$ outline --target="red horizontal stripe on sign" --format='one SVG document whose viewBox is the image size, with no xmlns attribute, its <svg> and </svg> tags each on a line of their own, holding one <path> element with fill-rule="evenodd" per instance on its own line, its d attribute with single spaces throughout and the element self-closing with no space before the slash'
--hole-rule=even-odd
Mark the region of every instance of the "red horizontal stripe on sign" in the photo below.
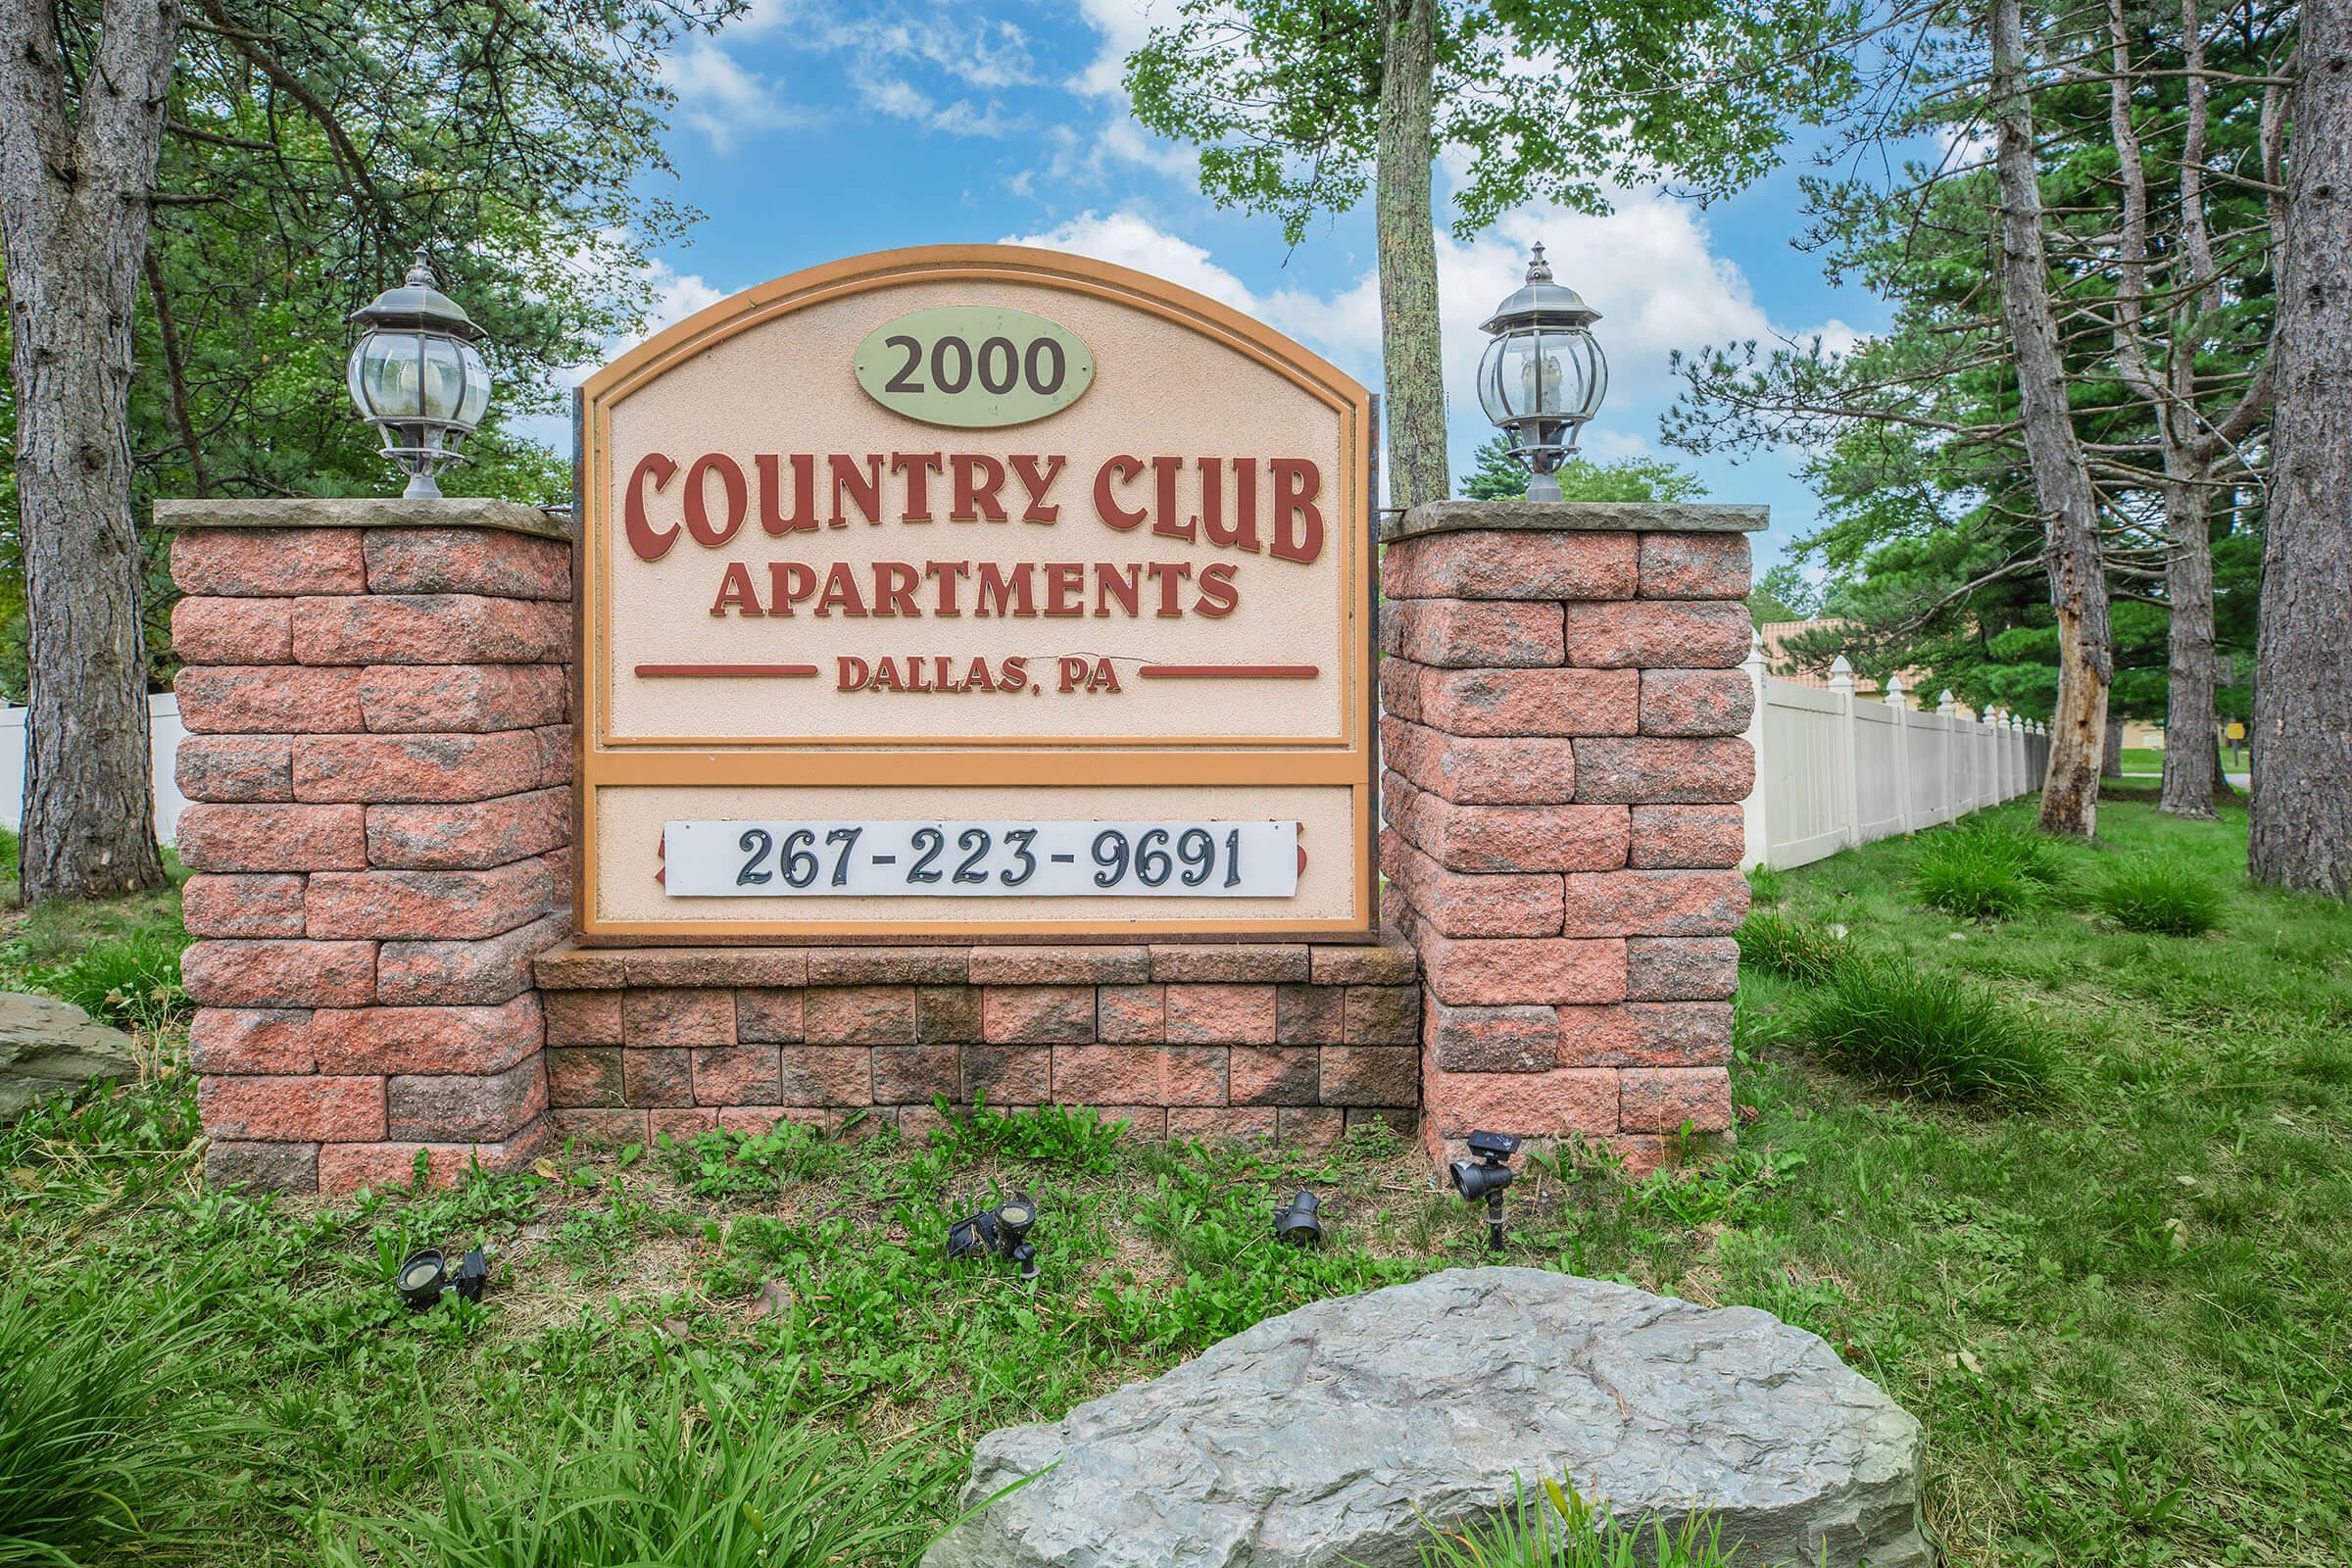
<svg viewBox="0 0 2352 1568">
<path fill-rule="evenodd" d="M 1140 674 L 1148 678 L 1235 678 L 1310 679 L 1320 674 L 1317 665 L 1226 664 L 1147 664 L 1140 667 Z"/>
<path fill-rule="evenodd" d="M 818 666 L 810 664 L 771 663 L 645 663 L 634 666 L 634 673 L 640 677 L 688 676 L 813 677 L 820 673 Z"/>
</svg>

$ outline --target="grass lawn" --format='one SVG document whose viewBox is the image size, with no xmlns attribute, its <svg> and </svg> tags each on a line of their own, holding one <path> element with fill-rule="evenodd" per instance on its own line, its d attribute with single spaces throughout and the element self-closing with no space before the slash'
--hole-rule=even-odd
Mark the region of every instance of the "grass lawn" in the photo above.
<svg viewBox="0 0 2352 1568">
<path fill-rule="evenodd" d="M 2148 748 L 2125 748 L 2122 752 L 2122 765 L 2126 774 L 2161 775 L 2164 754 L 2163 750 Z M 2224 771 L 2230 773 L 2247 773 L 2250 769 L 2250 753 L 2244 749 L 2224 746 L 2220 755 Z"/>
<path fill-rule="evenodd" d="M 121 1414 L 141 1454 L 193 1454 L 191 1478 L 154 1477 L 145 1533 L 186 1529 L 201 1560 L 274 1563 L 366 1560 L 520 1564 L 524 1556 L 405 1546 L 443 1528 L 442 1479 L 467 1476 L 453 1511 L 530 1514 L 536 1473 L 643 1476 L 738 1423 L 812 1444 L 827 1469 L 881 1476 L 927 1529 L 945 1517 L 973 1438 L 995 1424 L 1048 1417 L 1299 1302 L 1483 1259 L 1479 1214 L 1430 1190 L 1425 1167 L 1381 1128 L 1319 1159 L 1121 1142 L 1081 1111 L 978 1120 L 924 1143 L 777 1135 L 544 1161 L 536 1171 L 427 1197 L 258 1202 L 199 1191 L 193 1107 L 168 1019 L 154 1019 L 158 1071 L 145 1085 L 0 1132 L 0 1407 L 11 1358 L 82 1319 L 156 1340 L 149 1399 Z M 2005 921 L 1978 924 L 1925 908 L 1910 873 L 1936 834 L 1885 843 L 1761 881 L 1770 905 L 1833 958 L 1901 959 L 1991 1000 L 1987 1026 L 2047 1039 L 2057 1066 L 2044 1086 L 1975 1103 L 1907 1099 L 1838 1070 L 1805 1043 L 1824 991 L 1752 966 L 1741 989 L 1736 1098 L 1753 1117 L 1731 1159 L 1637 1182 L 1575 1153 L 1536 1165 L 1511 1192 L 1511 1261 L 1625 1280 L 1705 1302 L 1756 1304 L 1818 1332 L 1928 1427 L 1927 1510 L 1954 1561 L 1973 1564 L 2342 1564 L 2352 1524 L 2352 909 L 2246 887 L 2242 814 L 2198 826 L 2121 803 L 2102 809 L 2099 847 L 2059 846 L 2031 902 Z M 2198 938 L 2114 929 L 2083 897 L 2118 865 L 2154 859 L 2222 890 L 2220 929 Z M 1043 1279 L 1031 1292 L 1003 1265 L 947 1263 L 944 1226 L 997 1185 L 1036 1194 Z M 480 1244 L 496 1254 L 487 1301 L 407 1314 L 386 1283 L 410 1247 Z M 1321 1192 L 1330 1240 L 1319 1253 L 1277 1248 L 1266 1233 L 1273 1206 L 1300 1184 Z M 414 1505 L 421 1516 L 356 1549 L 353 1523 Z M 0 1563 L 7 1552 L 10 1422 L 0 1409 Z M 676 1561 L 812 1563 L 834 1557 L 712 1553 Z M 691 1491 L 750 1460 L 720 1454 L 681 1484 Z M 2025 826 L 2030 800 L 1979 818 Z"/>
</svg>

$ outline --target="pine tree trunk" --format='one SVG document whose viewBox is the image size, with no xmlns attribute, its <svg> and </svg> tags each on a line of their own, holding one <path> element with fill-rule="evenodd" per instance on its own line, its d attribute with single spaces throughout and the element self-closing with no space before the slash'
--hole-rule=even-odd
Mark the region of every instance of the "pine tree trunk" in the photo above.
<svg viewBox="0 0 2352 1568">
<path fill-rule="evenodd" d="M 2252 725 L 2254 756 L 2249 869 L 2255 881 L 2352 899 L 2352 0 L 2306 0 L 2301 13 L 2300 74 L 2292 100 L 2286 257 L 2273 348 L 2277 373 L 2272 496 L 2266 519 Z"/>
<path fill-rule="evenodd" d="M 17 468 L 29 632 L 29 716 L 21 860 L 24 902 L 156 888 L 166 881 L 154 833 L 145 653 L 139 604 L 140 560 L 132 513 L 127 403 L 133 368 L 133 318 L 180 16 L 172 0 L 107 0 L 93 56 L 83 63 L 77 105 L 49 3 L 0 3 L 0 233 L 6 241 L 17 426 Z"/>
<path fill-rule="evenodd" d="M 1432 196 L 1436 7 L 1440 0 L 1383 0 L 1384 43 L 1376 159 L 1376 217 L 1387 417 L 1387 456 L 1393 505 L 1404 508 L 1444 499 L 1450 493 Z"/>
<path fill-rule="evenodd" d="M 2123 724 L 2111 721 L 2106 727 L 2101 751 L 2100 775 L 2102 779 L 2121 779 L 2123 775 Z"/>
<path fill-rule="evenodd" d="M 2022 0 L 1994 0 L 1991 9 L 1991 88 L 1998 128 L 1996 158 L 2000 199 L 2002 313 L 2015 345 L 2024 436 L 2038 506 L 2045 519 L 2045 561 L 2059 632 L 2060 684 L 2051 726 L 2051 755 L 2038 813 L 2042 830 L 2085 838 L 2093 833 L 2113 665 L 2107 591 L 2094 492 L 2071 417 L 2046 266 L 2032 113 L 2025 77 Z"/>
<path fill-rule="evenodd" d="M 2168 633 L 2168 695 L 2160 809 L 2186 818 L 2211 820 L 2220 777 L 2216 746 L 2206 743 L 2215 735 L 2215 696 L 2218 674 L 2214 625 L 2213 567 L 2205 489 L 2186 474 L 2167 483 L 2165 495 L 2169 539 L 2166 573 L 2171 618 Z"/>
</svg>

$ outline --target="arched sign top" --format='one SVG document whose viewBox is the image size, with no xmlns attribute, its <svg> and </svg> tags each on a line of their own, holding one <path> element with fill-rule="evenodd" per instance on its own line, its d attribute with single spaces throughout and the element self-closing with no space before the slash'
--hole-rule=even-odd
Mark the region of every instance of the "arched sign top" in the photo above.
<svg viewBox="0 0 2352 1568">
<path fill-rule="evenodd" d="M 581 394 L 589 402 L 623 396 L 669 364 L 783 312 L 847 294 L 943 279 L 1002 279 L 1126 301 L 1231 343 L 1237 351 L 1285 368 L 1298 383 L 1319 388 L 1332 404 L 1368 405 L 1370 392 L 1352 377 L 1298 341 L 1204 294 L 1139 270 L 1063 252 L 1008 245 L 940 245 L 879 251 L 815 267 L 754 286 L 673 323 L 597 370 L 582 383 Z"/>
<path fill-rule="evenodd" d="M 1372 403 L 1366 389 L 1308 349 L 1213 300 L 1137 271 L 1057 252 L 952 245 L 855 257 L 749 289 L 665 329 L 586 379 L 579 396 L 580 650 L 578 928 L 586 941 L 1005 935 L 1369 935 L 1373 929 Z"/>
</svg>

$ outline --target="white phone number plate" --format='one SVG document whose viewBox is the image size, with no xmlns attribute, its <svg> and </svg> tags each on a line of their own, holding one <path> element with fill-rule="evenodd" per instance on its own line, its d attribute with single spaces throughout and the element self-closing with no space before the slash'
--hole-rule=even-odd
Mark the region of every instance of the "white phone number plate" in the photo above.
<svg viewBox="0 0 2352 1568">
<path fill-rule="evenodd" d="M 1275 898 L 1294 896 L 1298 882 L 1298 823 L 1257 821 L 790 821 L 704 820 L 666 822 L 662 841 L 664 889 L 672 897 L 1178 897 Z"/>
</svg>

